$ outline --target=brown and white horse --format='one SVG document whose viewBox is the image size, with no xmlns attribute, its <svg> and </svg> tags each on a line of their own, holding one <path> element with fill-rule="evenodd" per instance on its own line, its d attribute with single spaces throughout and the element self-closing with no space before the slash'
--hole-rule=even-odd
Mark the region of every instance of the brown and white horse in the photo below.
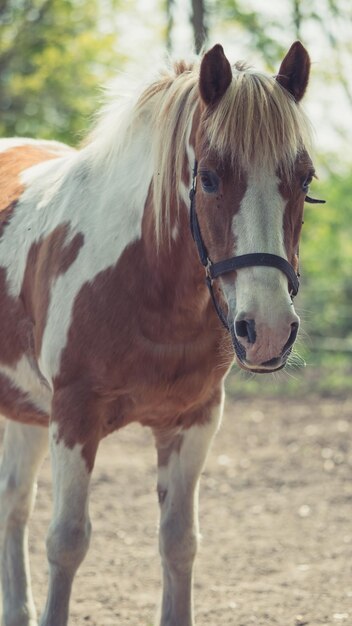
<svg viewBox="0 0 352 626">
<path fill-rule="evenodd" d="M 104 436 L 134 421 L 153 429 L 158 457 L 157 489 L 160 506 L 160 548 L 164 577 L 160 622 L 161 626 L 193 626 L 192 569 L 198 538 L 197 503 L 199 478 L 211 440 L 219 427 L 224 401 L 223 381 L 236 354 L 238 364 L 248 371 L 271 372 L 284 366 L 300 324 L 291 297 L 297 289 L 297 255 L 304 201 L 315 169 L 307 152 L 309 125 L 299 105 L 307 86 L 310 64 L 307 52 L 298 41 L 290 49 L 274 78 L 238 64 L 232 67 L 218 44 L 193 66 L 180 63 L 162 74 L 136 98 L 106 109 L 88 141 L 78 152 L 55 142 L 18 139 L 0 141 L 0 411 L 7 419 L 0 478 L 3 626 L 36 626 L 37 619 L 30 586 L 27 546 L 27 522 L 33 504 L 37 474 L 49 443 L 52 463 L 54 504 L 47 542 L 50 578 L 46 605 L 40 620 L 41 626 L 67 625 L 71 587 L 75 574 L 87 551 L 91 529 L 88 510 L 89 483 L 99 442 Z M 190 190 L 192 210 L 190 230 Z"/>
</svg>

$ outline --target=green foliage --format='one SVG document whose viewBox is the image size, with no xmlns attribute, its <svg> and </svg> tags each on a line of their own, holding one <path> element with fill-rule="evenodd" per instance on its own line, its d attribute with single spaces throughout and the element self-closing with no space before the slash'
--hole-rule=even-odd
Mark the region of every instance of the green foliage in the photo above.
<svg viewBox="0 0 352 626">
<path fill-rule="evenodd" d="M 327 200 L 326 205 L 307 205 L 305 213 L 305 222 L 302 235 L 301 257 L 303 278 L 302 283 L 302 307 L 307 313 L 307 323 L 309 334 L 317 337 L 352 338 L 352 318 L 351 314 L 352 292 L 352 208 L 350 199 L 352 195 L 352 181 L 351 176 L 331 173 L 328 178 L 316 185 L 317 191 L 312 191 Z"/>
<path fill-rule="evenodd" d="M 97 27 L 97 20 L 103 20 L 98 0 L 0 0 L 0 136 L 22 135 L 53 138 L 71 143 L 79 139 L 83 129 L 87 127 L 91 114 L 96 108 L 97 87 L 116 71 L 117 61 L 115 47 L 115 34 L 109 28 L 102 32 Z"/>
</svg>

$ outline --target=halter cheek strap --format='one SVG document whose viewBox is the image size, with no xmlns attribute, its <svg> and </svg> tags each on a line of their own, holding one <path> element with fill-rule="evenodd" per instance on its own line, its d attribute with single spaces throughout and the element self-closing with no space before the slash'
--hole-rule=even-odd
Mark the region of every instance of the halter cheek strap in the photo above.
<svg viewBox="0 0 352 626">
<path fill-rule="evenodd" d="M 221 321 L 226 329 L 230 330 L 226 317 L 216 299 L 213 287 L 213 280 L 226 273 L 248 267 L 258 266 L 273 267 L 278 269 L 286 275 L 288 282 L 291 298 L 297 295 L 299 287 L 299 279 L 292 265 L 285 259 L 277 255 L 266 253 L 252 253 L 233 257 L 214 263 L 210 259 L 202 237 L 200 228 L 196 212 L 195 202 L 197 167 L 197 162 L 195 162 L 193 177 L 192 187 L 190 191 L 190 224 L 192 235 L 197 247 L 200 260 L 206 271 L 206 281 L 214 307 Z"/>
</svg>

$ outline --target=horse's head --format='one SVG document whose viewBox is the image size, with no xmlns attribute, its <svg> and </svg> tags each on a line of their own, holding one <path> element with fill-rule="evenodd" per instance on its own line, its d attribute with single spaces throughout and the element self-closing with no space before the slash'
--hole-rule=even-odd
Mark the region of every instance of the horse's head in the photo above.
<svg viewBox="0 0 352 626">
<path fill-rule="evenodd" d="M 305 197 L 315 170 L 306 148 L 306 140 L 309 135 L 306 119 L 299 106 L 308 82 L 310 63 L 308 54 L 300 42 L 295 42 L 282 62 L 276 79 L 237 65 L 233 71 L 221 47 L 217 45 L 205 55 L 201 63 L 199 80 L 200 106 L 194 145 L 197 168 L 195 203 L 201 237 L 208 257 L 214 265 L 224 260 L 245 255 L 243 268 L 239 269 L 235 262 L 224 274 L 220 263 L 218 272 L 214 272 L 227 307 L 227 318 L 239 364 L 247 370 L 259 372 L 274 371 L 284 366 L 297 335 L 299 320 L 292 303 L 292 293 L 297 290 L 298 250 Z M 260 263 L 260 253 L 265 262 Z"/>
</svg>

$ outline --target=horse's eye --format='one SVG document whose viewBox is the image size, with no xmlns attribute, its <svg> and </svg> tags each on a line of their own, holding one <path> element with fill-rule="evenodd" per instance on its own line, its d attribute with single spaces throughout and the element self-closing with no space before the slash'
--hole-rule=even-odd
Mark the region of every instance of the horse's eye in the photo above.
<svg viewBox="0 0 352 626">
<path fill-rule="evenodd" d="M 207 193 L 213 193 L 217 191 L 219 187 L 219 179 L 217 175 L 213 172 L 209 171 L 201 171 L 200 174 L 200 178 L 203 190 Z"/>
<path fill-rule="evenodd" d="M 303 182 L 302 185 L 302 190 L 306 193 L 308 192 L 310 183 L 311 183 L 313 179 L 313 175 L 311 174 L 309 174 Z"/>
</svg>

